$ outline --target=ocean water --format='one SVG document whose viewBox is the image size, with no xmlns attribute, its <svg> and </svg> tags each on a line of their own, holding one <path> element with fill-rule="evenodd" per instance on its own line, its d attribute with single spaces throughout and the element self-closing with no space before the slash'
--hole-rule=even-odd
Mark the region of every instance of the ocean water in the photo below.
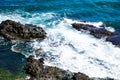
<svg viewBox="0 0 120 80">
<path fill-rule="evenodd" d="M 1 0 L 0 3 L 0 22 L 9 19 L 19 22 L 23 24 L 34 24 L 40 26 L 46 30 L 47 34 L 47 38 L 41 42 L 36 40 L 34 40 L 31 42 L 26 43 L 18 42 L 14 41 L 15 45 L 12 45 L 11 50 L 19 54 L 23 54 L 26 58 L 30 55 L 35 55 L 36 59 L 41 57 L 45 58 L 45 65 L 56 66 L 63 69 L 67 70 L 67 69 L 73 72 L 81 72 L 86 74 L 91 77 L 102 77 L 100 78 L 109 77 L 119 80 L 120 80 L 120 48 L 117 47 L 113 45 L 109 42 L 105 42 L 105 40 L 103 39 L 97 39 L 93 36 L 89 34 L 86 32 L 81 32 L 76 30 L 72 28 L 71 24 L 76 22 L 77 23 L 89 24 L 94 25 L 99 28 L 102 24 L 102 26 L 111 31 L 115 31 L 116 29 L 120 29 L 120 0 Z M 13 50 L 16 46 L 21 48 L 21 50 L 19 51 Z M 42 51 L 40 52 L 35 53 L 35 50 L 40 49 L 38 48 L 42 48 Z"/>
</svg>

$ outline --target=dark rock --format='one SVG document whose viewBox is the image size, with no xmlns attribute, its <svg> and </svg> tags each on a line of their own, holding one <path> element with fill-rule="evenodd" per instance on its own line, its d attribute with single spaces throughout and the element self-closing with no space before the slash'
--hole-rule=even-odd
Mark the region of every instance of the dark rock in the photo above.
<svg viewBox="0 0 120 80">
<path fill-rule="evenodd" d="M 34 59 L 34 56 L 29 56 L 29 58 L 27 58 L 27 63 L 24 69 L 25 69 L 25 73 L 30 76 L 30 79 L 28 80 L 115 80 L 111 78 L 91 78 L 88 76 L 84 74 L 79 72 L 77 73 L 70 72 L 69 70 L 63 70 L 59 68 L 55 67 L 47 66 L 44 65 L 44 59 L 42 58 L 38 60 Z"/>
<path fill-rule="evenodd" d="M 112 42 L 113 45 L 116 45 L 120 46 L 120 35 L 111 35 L 113 36 L 108 36 L 106 39 L 106 41 Z"/>
<path fill-rule="evenodd" d="M 72 24 L 73 28 L 74 28 L 79 31 L 81 30 L 85 30 L 90 32 L 90 34 L 97 38 L 106 38 L 106 41 L 113 43 L 112 44 L 117 46 L 120 47 L 120 30 L 116 30 L 115 32 L 111 32 L 107 30 L 104 28 L 98 28 L 92 25 L 84 24 L 74 23 Z"/>
<path fill-rule="evenodd" d="M 28 41 L 32 39 L 37 39 L 35 38 L 44 39 L 46 36 L 46 32 L 40 27 L 30 24 L 26 24 L 24 25 L 18 22 L 17 22 L 10 20 L 5 20 L 7 21 L 3 21 L 0 25 L 0 35 L 4 37 L 5 39 L 10 40 L 19 40 Z"/>
<path fill-rule="evenodd" d="M 33 56 L 31 56 L 27 59 L 27 63 L 25 68 L 26 74 L 30 74 L 32 77 L 39 78 L 39 77 L 38 73 L 39 75 L 42 71 L 43 67 L 43 61 L 42 57 L 39 61 L 35 59 L 33 59 Z"/>
<path fill-rule="evenodd" d="M 85 30 L 90 32 L 90 34 L 91 34 L 97 38 L 100 38 L 112 35 L 113 33 L 109 31 L 105 30 L 107 29 L 102 28 L 98 28 L 92 25 L 84 24 L 73 23 L 72 25 L 73 27 L 74 28 L 79 31 L 81 30 Z"/>
<path fill-rule="evenodd" d="M 74 28 L 79 31 L 82 29 L 84 30 L 88 30 L 92 28 L 96 28 L 92 25 L 82 24 L 78 23 L 74 23 L 72 24 L 73 28 Z"/>
<path fill-rule="evenodd" d="M 92 78 L 95 80 L 117 80 L 112 78 L 106 77 L 108 78 Z"/>
<path fill-rule="evenodd" d="M 30 77 L 30 79 L 28 80 L 93 80 L 86 75 L 82 73 L 73 73 L 67 70 L 67 71 L 57 68 L 58 67 L 45 66 L 43 60 L 45 59 L 42 59 L 42 58 L 38 60 L 37 60 L 33 58 L 35 57 L 31 56 L 27 59 L 27 63 L 25 69 L 26 75 L 27 73 Z"/>
<path fill-rule="evenodd" d="M 119 29 L 115 30 L 116 31 L 112 34 L 115 35 L 120 35 L 120 30 Z"/>
<path fill-rule="evenodd" d="M 120 47 L 120 30 L 116 30 L 113 34 L 113 35 L 107 37 L 106 40 L 107 41 L 112 42 L 113 45 L 118 45 L 116 46 Z"/>
<path fill-rule="evenodd" d="M 86 75 L 82 73 L 78 72 L 79 73 L 74 73 L 73 77 L 71 78 L 74 80 L 93 80 L 91 79 Z"/>
</svg>

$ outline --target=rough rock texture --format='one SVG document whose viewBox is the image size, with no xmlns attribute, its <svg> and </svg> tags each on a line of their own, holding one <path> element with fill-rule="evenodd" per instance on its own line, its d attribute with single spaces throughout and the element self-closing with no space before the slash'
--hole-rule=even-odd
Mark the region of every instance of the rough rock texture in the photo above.
<svg viewBox="0 0 120 80">
<path fill-rule="evenodd" d="M 72 24 L 73 28 L 74 28 L 79 31 L 81 30 L 85 30 L 91 32 L 89 33 L 97 38 L 103 38 L 103 37 L 107 39 L 105 40 L 112 43 L 112 44 L 120 47 L 120 31 L 117 31 L 113 32 L 109 31 L 104 28 L 101 27 L 101 28 L 96 27 L 92 25 L 84 24 L 76 23 L 74 23 Z"/>
<path fill-rule="evenodd" d="M 88 76 L 84 74 L 79 72 L 80 73 L 71 73 L 73 72 L 63 70 L 56 67 L 44 66 L 44 61 L 43 63 L 44 60 L 42 58 L 38 60 L 37 60 L 33 58 L 35 57 L 31 56 L 27 59 L 27 63 L 25 69 L 26 74 L 28 74 L 31 78 L 28 80 L 92 80 L 92 79 L 88 77 Z"/>
<path fill-rule="evenodd" d="M 118 80 L 116 79 L 115 79 L 107 77 L 108 78 L 93 78 L 93 80 Z"/>
<path fill-rule="evenodd" d="M 120 46 L 120 39 L 120 35 L 112 35 L 114 36 L 110 36 L 106 38 L 106 41 L 112 42 L 114 45 L 117 45 Z M 119 44 L 119 45 L 118 45 L 118 44 Z"/>
<path fill-rule="evenodd" d="M 30 24 L 26 24 L 24 25 L 18 22 L 16 22 L 11 20 L 8 20 L 1 22 L 0 27 L 0 35 L 4 37 L 5 39 L 10 40 L 21 40 L 28 41 L 32 39 L 37 39 L 35 38 L 44 39 L 46 36 L 46 32 L 40 27 Z"/>
<path fill-rule="evenodd" d="M 107 37 L 106 40 L 107 41 L 112 42 L 112 44 L 117 45 L 119 48 L 120 46 L 120 30 L 116 30 L 113 34 L 113 35 Z"/>
<path fill-rule="evenodd" d="M 73 28 L 77 29 L 78 31 L 82 30 L 86 30 L 90 32 L 90 34 L 94 35 L 96 38 L 100 38 L 112 35 L 113 33 L 109 31 L 105 30 L 107 29 L 102 28 L 98 28 L 92 25 L 84 24 L 79 24 L 76 23 L 72 24 Z"/>
<path fill-rule="evenodd" d="M 34 56 L 29 56 L 31 57 L 27 58 L 27 63 L 24 69 L 25 69 L 25 73 L 29 75 L 30 77 L 31 78 L 27 80 L 115 80 L 111 78 L 91 78 L 88 76 L 84 74 L 79 72 L 77 73 L 73 73 L 67 70 L 66 71 L 58 68 L 56 67 L 45 66 L 44 63 L 44 59 L 42 58 L 38 60 L 34 59 Z"/>
</svg>

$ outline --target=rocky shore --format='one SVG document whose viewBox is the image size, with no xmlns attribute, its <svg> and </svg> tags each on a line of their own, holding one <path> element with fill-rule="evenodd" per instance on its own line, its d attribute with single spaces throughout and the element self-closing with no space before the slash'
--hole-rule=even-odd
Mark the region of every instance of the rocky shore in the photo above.
<svg viewBox="0 0 120 80">
<path fill-rule="evenodd" d="M 27 73 L 30 77 L 30 79 L 28 80 L 91 80 L 87 75 L 80 73 L 71 73 L 73 72 L 63 70 L 56 67 L 45 66 L 44 63 L 44 59 L 42 58 L 38 60 L 34 59 L 33 55 L 32 57 L 31 55 L 28 59 L 27 57 L 27 63 L 25 69 L 26 75 Z"/>
<path fill-rule="evenodd" d="M 44 60 L 43 58 L 36 60 L 38 59 L 34 59 L 34 56 L 29 56 L 27 59 L 27 61 L 26 65 L 24 69 L 26 74 L 31 77 L 27 80 L 113 80 L 115 79 L 107 78 L 102 78 L 104 79 L 98 78 L 91 78 L 85 74 L 81 73 L 82 72 L 75 73 L 71 72 L 68 70 L 64 70 L 56 67 L 46 66 L 44 64 Z M 43 29 L 43 28 L 30 24 L 26 24 L 24 25 L 18 22 L 17 22 L 10 20 L 5 20 L 7 21 L 3 21 L 0 25 L 0 36 L 4 37 L 5 39 L 9 41 L 14 40 L 29 41 L 33 39 L 38 39 L 42 40 L 46 38 L 46 34 L 47 34 Z M 106 38 L 106 41 L 112 42 L 113 45 L 120 46 L 120 33 L 118 32 L 113 32 L 109 31 L 104 28 L 98 28 L 94 26 L 85 24 L 79 24 L 75 23 L 71 25 L 74 26 L 72 27 L 79 31 L 83 30 L 88 31 L 89 31 L 91 35 L 95 36 L 97 38 Z"/>
<path fill-rule="evenodd" d="M 120 47 L 120 30 L 113 32 L 109 31 L 102 27 L 99 28 L 95 26 L 87 24 L 74 23 L 73 22 L 72 27 L 79 31 L 86 30 L 84 31 L 89 31 L 89 33 L 95 37 L 100 39 L 101 38 L 105 38 L 106 40 L 107 41 L 112 43 L 112 44 L 117 46 Z"/>
<path fill-rule="evenodd" d="M 43 58 L 37 59 L 39 60 L 35 59 L 34 60 L 34 56 L 29 56 L 29 58 L 27 58 L 27 63 L 24 69 L 25 69 L 25 72 L 29 77 L 30 78 L 26 80 L 115 80 L 111 78 L 91 78 L 88 76 L 80 72 L 76 73 L 71 72 L 68 70 L 64 70 L 56 67 L 46 66 L 44 64 L 44 60 Z"/>
</svg>

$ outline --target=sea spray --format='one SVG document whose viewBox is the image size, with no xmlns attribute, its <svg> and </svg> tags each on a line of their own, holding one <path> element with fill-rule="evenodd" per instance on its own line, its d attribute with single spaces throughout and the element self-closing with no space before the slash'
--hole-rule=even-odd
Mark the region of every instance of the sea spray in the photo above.
<svg viewBox="0 0 120 80">
<path fill-rule="evenodd" d="M 27 49 L 27 51 L 18 51 L 25 55 L 32 54 L 32 55 L 36 55 L 36 58 L 40 58 L 41 57 L 45 58 L 45 65 L 56 66 L 64 69 L 67 70 L 67 69 L 73 72 L 82 72 L 90 76 L 91 77 L 102 77 L 100 78 L 107 77 L 111 77 L 117 79 L 119 79 L 120 73 L 119 74 L 120 70 L 119 68 L 120 66 L 120 49 L 117 47 L 116 47 L 109 42 L 107 42 L 103 39 L 97 39 L 93 36 L 86 32 L 79 32 L 72 28 L 71 23 L 78 22 L 86 24 L 92 24 L 92 22 L 85 22 L 75 21 L 75 20 L 72 22 L 72 20 L 71 19 L 63 18 L 62 20 L 58 20 L 50 22 L 48 23 L 52 26 L 48 28 L 46 27 L 47 36 L 46 39 L 41 42 L 34 40 L 36 41 L 31 42 L 31 44 L 26 44 L 32 47 L 32 49 Z M 34 49 L 35 50 L 40 48 L 42 49 L 38 54 L 34 53 Z M 94 24 L 93 22 L 93 25 L 99 25 L 98 27 L 102 25 L 102 23 L 100 22 Z M 29 50 L 33 50 L 32 52 L 29 52 Z M 46 23 L 45 25 L 47 25 Z M 19 45 L 18 43 L 17 45 Z M 13 51 L 15 51 L 14 49 Z"/>
</svg>

